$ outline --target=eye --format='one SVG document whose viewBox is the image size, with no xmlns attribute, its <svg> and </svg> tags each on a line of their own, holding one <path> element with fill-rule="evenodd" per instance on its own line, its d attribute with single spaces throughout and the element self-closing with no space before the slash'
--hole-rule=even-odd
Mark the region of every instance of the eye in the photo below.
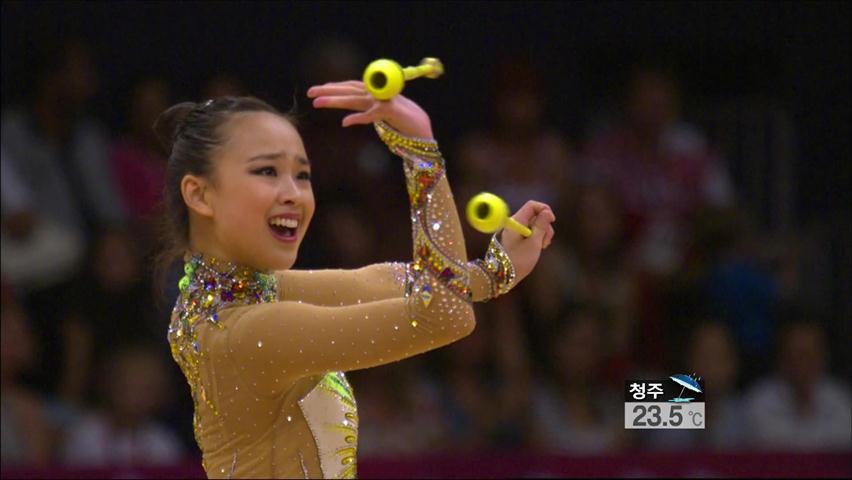
<svg viewBox="0 0 852 480">
<path fill-rule="evenodd" d="M 311 173 L 306 171 L 302 171 L 304 172 L 300 172 L 297 176 L 297 179 L 302 180 L 310 181 L 311 179 Z"/>
<path fill-rule="evenodd" d="M 253 171 L 254 174 L 265 176 L 277 176 L 277 173 L 274 167 L 264 167 Z"/>
</svg>

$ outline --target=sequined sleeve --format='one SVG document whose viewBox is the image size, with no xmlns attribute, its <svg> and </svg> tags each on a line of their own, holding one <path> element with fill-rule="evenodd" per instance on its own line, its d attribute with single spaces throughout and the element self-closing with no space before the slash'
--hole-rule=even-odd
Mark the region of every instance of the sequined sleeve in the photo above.
<svg viewBox="0 0 852 480">
<path fill-rule="evenodd" d="M 275 272 L 280 300 L 328 306 L 343 306 L 399 297 L 405 294 L 405 284 L 411 273 L 410 268 L 413 262 L 383 262 L 355 269 L 288 270 Z M 470 286 L 473 302 L 487 301 L 496 296 L 495 277 L 483 268 L 486 264 L 484 259 L 476 259 L 467 262 L 467 268 L 470 273 Z"/>
<path fill-rule="evenodd" d="M 458 216 L 449 186 L 445 180 L 444 162 L 433 142 L 414 139 L 409 141 L 385 124 L 379 123 L 376 130 L 393 152 L 403 158 L 411 210 L 412 234 L 414 242 L 413 260 L 409 262 L 386 262 L 351 270 L 336 269 L 320 270 L 289 270 L 275 272 L 280 299 L 329 306 L 342 306 L 393 298 L 414 293 L 429 302 L 431 286 L 415 282 L 424 269 L 448 279 L 454 291 L 471 301 L 485 301 L 507 292 L 514 276 L 511 262 L 494 237 L 483 259 L 464 261 L 464 240 L 461 234 Z"/>
<path fill-rule="evenodd" d="M 287 286 L 279 287 L 285 301 L 230 309 L 229 345 L 238 363 L 258 367 L 249 369 L 259 390 L 271 393 L 298 377 L 330 371 L 354 370 L 392 362 L 448 344 L 469 334 L 474 327 L 472 278 L 476 279 L 482 292 L 489 288 L 483 269 L 473 270 L 466 257 L 464 240 L 457 210 L 446 175 L 443 158 L 433 141 L 403 138 L 384 124 L 376 124 L 378 132 L 394 153 L 402 157 L 411 209 L 413 256 L 411 263 L 375 265 L 351 271 L 325 271 L 326 280 L 309 286 L 304 277 L 314 275 L 303 272 L 292 276 L 304 282 L 296 288 L 304 297 L 296 301 Z M 287 273 L 277 277 L 280 282 L 288 282 Z"/>
<path fill-rule="evenodd" d="M 400 297 L 404 294 L 404 288 L 410 262 L 385 262 L 354 269 L 288 270 L 275 272 L 278 288 L 279 298 L 284 301 L 293 301 L 328 306 L 342 306 Z"/>
</svg>

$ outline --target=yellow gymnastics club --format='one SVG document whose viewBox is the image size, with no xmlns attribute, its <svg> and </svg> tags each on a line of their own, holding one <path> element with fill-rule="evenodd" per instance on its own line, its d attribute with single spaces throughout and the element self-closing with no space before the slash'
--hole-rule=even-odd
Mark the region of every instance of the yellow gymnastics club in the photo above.
<svg viewBox="0 0 852 480">
<path fill-rule="evenodd" d="M 503 199 L 491 193 L 483 192 L 473 197 L 468 203 L 466 208 L 466 212 L 469 223 L 477 230 L 484 233 L 493 233 L 498 231 L 503 228 L 508 228 L 518 233 L 524 237 L 528 237 L 533 233 L 530 229 L 515 220 L 509 216 L 509 210 L 508 206 Z"/>
<path fill-rule="evenodd" d="M 443 74 L 444 70 L 442 63 L 436 58 L 427 57 L 422 60 L 419 66 L 402 67 L 396 62 L 389 59 L 379 59 L 370 63 L 364 72 L 363 79 L 367 89 L 373 97 L 379 100 L 388 100 L 399 94 L 403 89 L 406 81 L 423 76 L 434 79 Z"/>
</svg>

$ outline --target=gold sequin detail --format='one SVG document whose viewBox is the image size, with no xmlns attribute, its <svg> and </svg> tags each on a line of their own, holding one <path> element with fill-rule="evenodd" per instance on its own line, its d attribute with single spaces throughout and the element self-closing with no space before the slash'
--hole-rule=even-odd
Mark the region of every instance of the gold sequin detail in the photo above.
<svg viewBox="0 0 852 480">
<path fill-rule="evenodd" d="M 172 356 L 183 372 L 190 386 L 195 407 L 193 426 L 197 442 L 200 437 L 201 424 L 198 415 L 198 402 L 203 402 L 218 417 L 218 410 L 207 394 L 199 374 L 199 363 L 204 355 L 197 338 L 197 327 L 202 322 L 208 322 L 221 329 L 225 328 L 218 320 L 218 313 L 221 309 L 231 305 L 244 305 L 277 301 L 277 292 L 275 278 L 252 269 L 220 261 L 215 258 L 198 254 L 187 257 L 184 267 L 184 275 L 179 282 L 180 294 L 174 307 L 168 333 L 168 339 Z"/>
<path fill-rule="evenodd" d="M 452 292 L 464 300 L 471 301 L 467 266 L 454 260 L 451 256 L 442 251 L 440 244 L 433 236 L 443 237 L 442 229 L 445 222 L 432 218 L 431 193 L 445 173 L 445 163 L 435 140 L 409 137 L 401 134 L 384 122 L 376 122 L 375 127 L 380 137 L 393 152 L 405 160 L 404 167 L 412 213 L 411 217 L 414 239 L 414 258 L 411 268 L 414 284 L 406 288 L 407 293 L 414 293 L 427 309 L 431 303 L 434 295 L 432 282 L 428 279 L 429 275 L 443 284 Z M 417 321 L 411 321 L 412 326 L 417 326 Z"/>
<path fill-rule="evenodd" d="M 497 234 L 493 235 L 485 256 L 484 260 L 477 260 L 474 262 L 488 273 L 492 281 L 493 297 L 507 293 L 514 285 L 516 274 L 514 266 L 508 254 L 503 246 L 497 239 Z"/>
</svg>

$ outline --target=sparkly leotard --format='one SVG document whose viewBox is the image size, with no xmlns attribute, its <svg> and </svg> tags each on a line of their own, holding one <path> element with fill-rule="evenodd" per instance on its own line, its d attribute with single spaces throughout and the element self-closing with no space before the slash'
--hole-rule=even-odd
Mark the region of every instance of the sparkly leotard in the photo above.
<svg viewBox="0 0 852 480">
<path fill-rule="evenodd" d="M 390 363 L 452 343 L 472 332 L 475 322 L 471 302 L 489 299 L 508 290 L 514 274 L 511 263 L 495 237 L 484 260 L 468 262 L 456 207 L 445 173 L 444 162 L 434 141 L 404 137 L 385 124 L 376 123 L 377 132 L 394 153 L 403 158 L 411 210 L 414 255 L 412 262 L 375 264 L 357 270 L 283 271 L 265 273 L 217 261 L 201 254 L 187 257 L 180 295 L 173 312 L 168 336 L 173 356 L 188 379 L 195 405 L 194 429 L 207 475 L 214 478 L 355 478 L 358 418 L 354 394 L 343 372 Z"/>
</svg>

